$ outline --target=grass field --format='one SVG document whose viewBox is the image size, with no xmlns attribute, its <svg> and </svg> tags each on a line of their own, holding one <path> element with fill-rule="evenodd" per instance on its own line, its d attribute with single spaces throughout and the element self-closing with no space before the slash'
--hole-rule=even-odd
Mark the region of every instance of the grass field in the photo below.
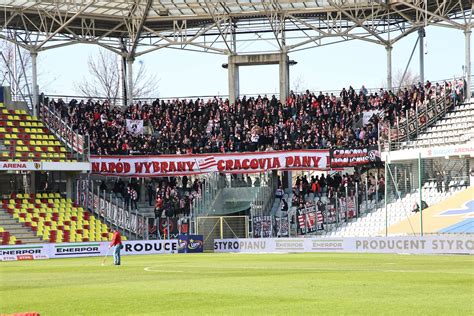
<svg viewBox="0 0 474 316">
<path fill-rule="evenodd" d="M 114 315 L 132 314 L 203 315 L 272 315 L 359 314 L 368 315 L 381 314 L 472 315 L 474 311 L 474 256 L 433 256 L 358 254 L 264 254 L 259 255 L 227 254 L 195 254 L 191 255 L 156 255 L 123 257 L 123 266 L 113 266 L 109 260 L 107 266 L 101 266 L 102 258 L 56 259 L 52 260 L 9 262 L 0 263 L 0 313 L 36 311 L 44 315 Z"/>
</svg>

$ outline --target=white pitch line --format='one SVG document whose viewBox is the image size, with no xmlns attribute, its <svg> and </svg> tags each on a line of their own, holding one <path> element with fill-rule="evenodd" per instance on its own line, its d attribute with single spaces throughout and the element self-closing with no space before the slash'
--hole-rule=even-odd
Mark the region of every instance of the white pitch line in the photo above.
<svg viewBox="0 0 474 316">
<path fill-rule="evenodd" d="M 329 268 L 312 268 L 310 267 L 292 268 L 285 269 L 287 268 L 271 267 L 246 267 L 242 269 L 242 271 L 249 270 L 269 270 L 286 271 L 290 272 L 299 271 L 328 272 L 336 271 L 341 272 L 370 272 L 393 273 L 420 273 L 451 274 L 455 274 L 474 275 L 474 273 L 466 272 L 444 271 L 422 270 L 418 270 L 376 269 L 369 269 L 357 268 L 351 269 Z M 153 269 L 153 266 L 144 268 L 145 271 L 149 272 L 180 273 L 184 273 L 184 270 Z M 225 269 L 217 268 L 217 270 L 209 270 L 203 273 L 210 274 L 220 274 L 229 273 L 228 270 L 230 269 L 234 270 L 234 268 Z M 194 267 L 188 266 L 190 267 L 182 267 L 190 269 L 186 272 L 190 272 L 197 267 L 193 266 Z M 209 269 L 211 267 L 205 267 Z"/>
<path fill-rule="evenodd" d="M 176 270 L 160 269 L 151 269 L 154 267 L 146 267 L 143 269 L 147 272 L 160 272 L 177 273 L 182 273 L 185 271 L 180 270 Z"/>
</svg>

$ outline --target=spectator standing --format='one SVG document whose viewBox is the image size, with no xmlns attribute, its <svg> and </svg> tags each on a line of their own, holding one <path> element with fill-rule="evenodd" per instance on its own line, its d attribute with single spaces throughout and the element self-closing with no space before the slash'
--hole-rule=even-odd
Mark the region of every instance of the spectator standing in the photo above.
<svg viewBox="0 0 474 316">
<path fill-rule="evenodd" d="M 147 186 L 147 191 L 149 206 L 151 206 L 153 205 L 154 195 L 155 189 L 154 191 L 153 183 L 150 181 Z"/>
</svg>

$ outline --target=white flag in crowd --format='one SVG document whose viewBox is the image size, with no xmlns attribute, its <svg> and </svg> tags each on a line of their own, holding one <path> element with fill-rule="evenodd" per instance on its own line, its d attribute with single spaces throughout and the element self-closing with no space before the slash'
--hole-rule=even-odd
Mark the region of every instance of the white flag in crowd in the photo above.
<svg viewBox="0 0 474 316">
<path fill-rule="evenodd" d="M 136 135 L 143 134 L 144 131 L 143 120 L 136 120 L 126 119 L 127 132 L 132 133 L 130 134 Z"/>
</svg>

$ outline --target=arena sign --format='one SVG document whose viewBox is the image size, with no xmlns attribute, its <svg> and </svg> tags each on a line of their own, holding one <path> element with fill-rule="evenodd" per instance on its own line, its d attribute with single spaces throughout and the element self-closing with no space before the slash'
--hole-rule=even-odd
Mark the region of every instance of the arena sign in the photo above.
<svg viewBox="0 0 474 316">
<path fill-rule="evenodd" d="M 431 236 L 427 237 L 369 237 L 359 238 L 355 237 L 349 238 L 270 238 L 248 239 L 216 239 L 214 242 L 214 252 L 253 253 L 276 253 L 299 252 L 349 252 L 372 253 L 399 253 L 422 254 L 474 254 L 474 238 L 466 236 Z"/>
<path fill-rule="evenodd" d="M 0 170 L 17 170 L 30 171 L 34 171 L 41 170 L 42 168 L 42 163 L 40 162 L 1 162 L 0 165 Z"/>
<path fill-rule="evenodd" d="M 119 176 L 132 176 L 136 177 L 145 176 L 178 176 L 198 174 L 213 172 L 238 173 L 256 173 L 271 170 L 325 170 L 329 168 L 329 150 L 296 150 L 280 152 L 278 151 L 270 152 L 215 154 L 181 155 L 139 156 L 91 156 L 92 172 L 97 174 Z"/>
</svg>

